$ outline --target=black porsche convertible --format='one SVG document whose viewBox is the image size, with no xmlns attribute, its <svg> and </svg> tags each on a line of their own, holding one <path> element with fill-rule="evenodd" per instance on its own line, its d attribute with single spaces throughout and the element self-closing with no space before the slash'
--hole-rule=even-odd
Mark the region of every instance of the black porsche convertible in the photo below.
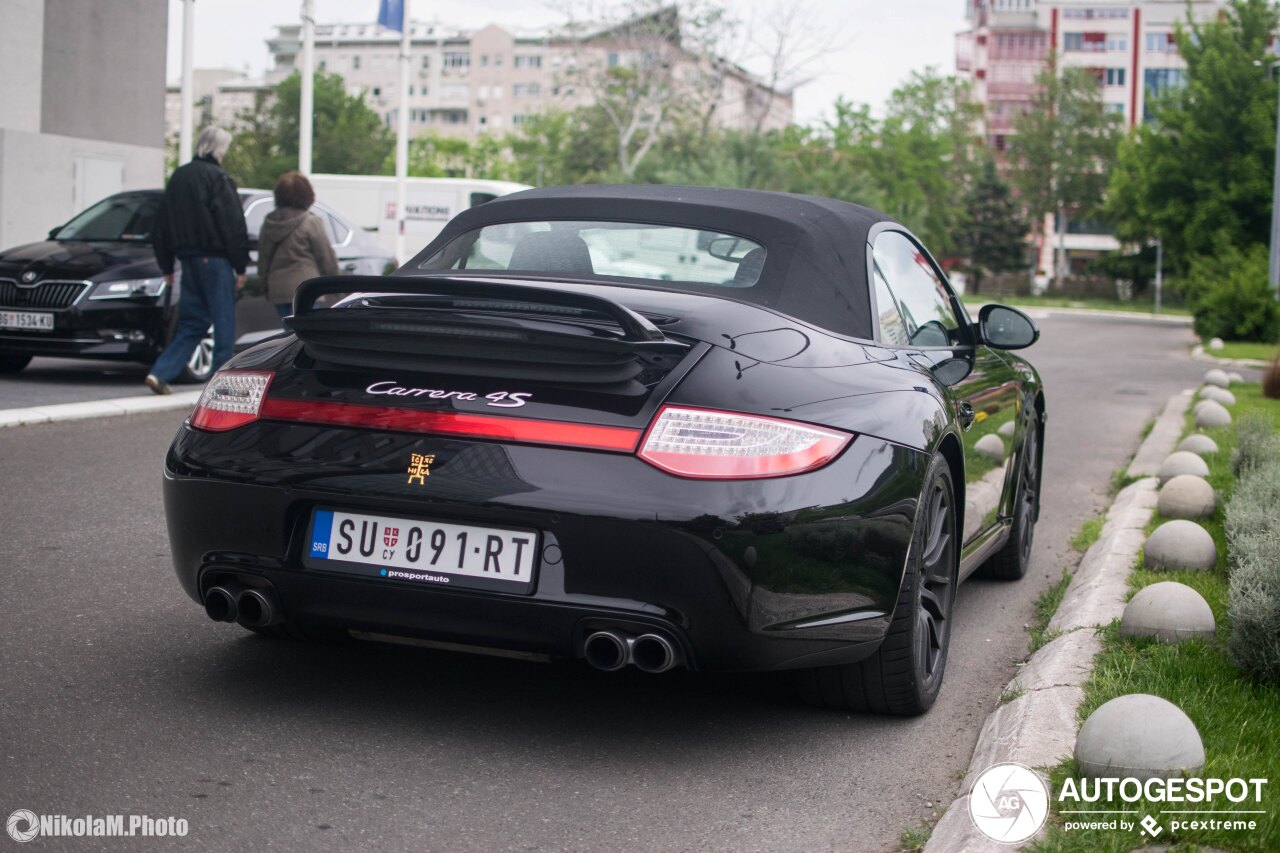
<svg viewBox="0 0 1280 853">
<path fill-rule="evenodd" d="M 392 278 L 314 278 L 298 290 L 288 333 L 243 352 L 214 377 L 166 456 L 164 494 L 173 558 L 183 588 L 213 618 L 271 635 L 307 638 L 336 635 L 535 658 L 579 658 L 602 670 L 795 670 L 803 697 L 836 708 L 914 715 L 931 707 L 944 676 L 957 583 L 976 570 L 1011 581 L 1026 573 L 1038 508 L 1045 401 L 1038 373 L 1010 351 L 1035 343 L 1039 330 L 1016 309 L 988 304 L 973 323 L 927 250 L 903 226 L 873 210 L 829 199 L 755 191 L 688 187 L 582 186 L 525 191 L 464 212 Z"/>
</svg>

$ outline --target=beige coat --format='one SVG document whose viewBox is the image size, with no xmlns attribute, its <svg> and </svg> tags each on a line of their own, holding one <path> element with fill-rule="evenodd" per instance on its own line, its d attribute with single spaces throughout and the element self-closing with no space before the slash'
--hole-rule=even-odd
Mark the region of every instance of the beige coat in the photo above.
<svg viewBox="0 0 1280 853">
<path fill-rule="evenodd" d="M 261 227 L 258 244 L 258 273 L 269 301 L 278 304 L 292 302 L 295 290 L 305 280 L 322 275 L 338 275 L 338 266 L 324 222 L 317 216 L 296 208 L 281 207 L 268 214 Z"/>
</svg>

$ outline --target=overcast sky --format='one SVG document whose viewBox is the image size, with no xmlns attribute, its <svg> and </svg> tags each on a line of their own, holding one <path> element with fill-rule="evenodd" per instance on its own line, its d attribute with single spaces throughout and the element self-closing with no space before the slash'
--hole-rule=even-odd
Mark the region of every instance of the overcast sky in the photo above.
<svg viewBox="0 0 1280 853">
<path fill-rule="evenodd" d="M 811 81 L 801 86 L 796 92 L 796 121 L 807 124 L 828 115 L 837 96 L 871 104 L 878 111 L 893 88 L 913 71 L 936 65 L 946 74 L 954 71 L 954 33 L 963 28 L 963 0 L 799 0 L 802 7 L 812 12 L 812 32 L 829 38 L 835 48 L 810 70 Z M 196 0 L 195 68 L 225 67 L 260 75 L 269 63 L 265 42 L 276 24 L 297 22 L 301 0 Z M 539 0 L 471 0 L 465 3 L 436 0 L 411 0 L 411 18 L 472 30 L 494 22 L 514 29 L 539 27 L 564 20 L 553 4 Z M 315 0 L 317 23 L 376 21 L 378 0 Z M 171 82 L 179 81 L 181 62 L 182 0 L 169 0 L 168 74 Z M 724 0 L 724 4 L 739 18 L 760 24 L 783 0 Z"/>
</svg>

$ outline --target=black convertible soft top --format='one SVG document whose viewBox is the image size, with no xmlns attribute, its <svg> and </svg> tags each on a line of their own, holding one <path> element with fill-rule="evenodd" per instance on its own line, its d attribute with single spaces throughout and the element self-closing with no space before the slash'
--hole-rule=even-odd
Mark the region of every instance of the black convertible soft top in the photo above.
<svg viewBox="0 0 1280 853">
<path fill-rule="evenodd" d="M 404 274 L 417 274 L 418 266 L 460 235 L 486 225 L 525 221 L 575 220 L 631 222 L 689 227 L 747 237 L 766 247 L 766 260 L 757 286 L 735 291 L 673 282 L 669 288 L 738 299 L 768 307 L 821 328 L 866 339 L 873 336 L 866 261 L 867 234 L 873 225 L 891 218 L 868 208 L 837 200 L 811 196 L 755 190 L 661 185 L 577 185 L 534 189 L 507 195 L 460 213 L 404 269 Z"/>
</svg>

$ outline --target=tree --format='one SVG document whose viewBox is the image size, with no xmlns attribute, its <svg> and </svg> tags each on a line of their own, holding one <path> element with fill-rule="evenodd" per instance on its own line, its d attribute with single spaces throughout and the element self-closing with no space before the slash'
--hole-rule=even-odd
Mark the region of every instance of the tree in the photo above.
<svg viewBox="0 0 1280 853">
<path fill-rule="evenodd" d="M 941 76 L 934 67 L 915 73 L 892 92 L 870 156 L 872 180 L 879 185 L 882 209 L 904 222 L 938 255 L 950 254 L 955 248 L 955 232 L 965 216 L 959 189 L 965 185 L 972 170 L 970 151 L 975 148 L 974 130 L 979 114 L 977 106 L 968 99 L 966 85 L 953 76 Z"/>
<path fill-rule="evenodd" d="M 1225 243 L 1242 249 L 1269 240 L 1276 113 L 1276 84 L 1266 72 L 1273 57 L 1267 45 L 1278 24 L 1275 7 L 1264 0 L 1235 0 L 1214 21 L 1177 28 L 1176 41 L 1186 63 L 1185 84 L 1147 102 L 1153 121 L 1143 124 L 1120 145 L 1117 164 L 1111 178 L 1105 212 L 1120 239 L 1139 243 L 1160 236 L 1169 267 L 1186 271 L 1195 255 L 1217 256 Z"/>
<path fill-rule="evenodd" d="M 1054 266 L 1055 283 L 1059 285 L 1065 260 L 1061 237 L 1066 233 L 1068 217 L 1088 217 L 1099 211 L 1120 134 L 1120 115 L 1104 111 L 1098 77 L 1092 70 L 1081 68 L 1064 68 L 1059 75 L 1054 71 L 1055 61 L 1051 58 L 1050 67 L 1037 78 L 1038 90 L 1029 111 L 1015 118 L 1010 155 L 1011 176 L 1034 223 L 1042 223 L 1048 214 L 1057 213 L 1060 256 Z"/>
<path fill-rule="evenodd" d="M 993 158 L 987 156 L 983 161 L 974 181 L 964 196 L 963 205 L 966 215 L 957 237 L 957 251 L 968 258 L 967 268 L 970 273 L 967 292 L 978 295 L 983 272 L 997 273 L 1024 268 L 1026 260 L 1026 226 L 1009 186 L 1000 176 Z"/>
<path fill-rule="evenodd" d="M 320 173 L 347 174 L 387 174 L 384 163 L 394 144 L 392 136 L 377 114 L 366 105 L 359 94 L 347 94 L 341 75 L 317 72 L 314 81 L 313 131 L 314 135 L 313 170 Z M 275 90 L 256 93 L 254 107 L 239 112 L 231 131 L 235 136 L 224 166 L 241 186 L 271 188 L 281 173 L 298 167 L 300 75 L 296 72 L 279 84 Z"/>
</svg>

